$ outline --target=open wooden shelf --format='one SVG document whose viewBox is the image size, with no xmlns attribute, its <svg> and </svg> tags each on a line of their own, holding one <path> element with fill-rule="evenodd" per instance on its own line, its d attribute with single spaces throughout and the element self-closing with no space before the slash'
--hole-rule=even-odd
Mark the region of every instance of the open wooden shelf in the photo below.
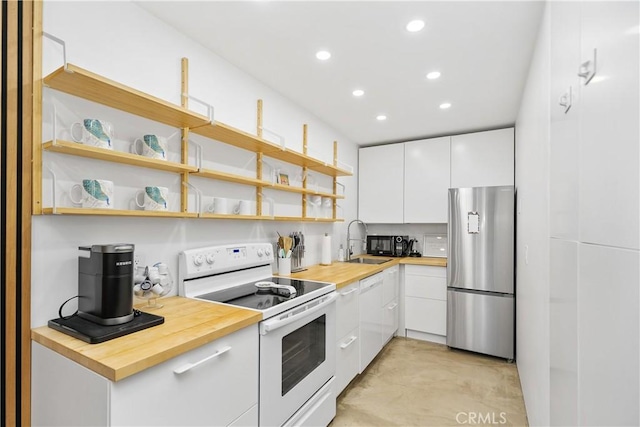
<svg viewBox="0 0 640 427">
<path fill-rule="evenodd" d="M 245 220 L 258 220 L 271 219 L 271 217 L 260 216 L 252 215 L 226 214 L 202 213 L 200 215 L 201 218 L 216 219 L 222 219 Z"/>
<path fill-rule="evenodd" d="M 175 127 L 194 127 L 203 126 L 211 122 L 209 118 L 179 106 L 126 86 L 71 64 L 67 64 L 67 69 L 61 67 L 45 77 L 43 81 L 45 85 L 54 89 L 98 103 Z"/>
<path fill-rule="evenodd" d="M 352 176 L 351 172 L 334 166 L 290 149 L 283 148 L 279 145 L 273 143 L 256 136 L 217 121 L 203 126 L 190 129 L 193 133 L 246 150 L 258 153 L 262 153 L 267 156 L 276 159 L 299 166 L 308 168 L 323 174 L 335 177 L 340 176 Z"/>
<path fill-rule="evenodd" d="M 197 218 L 199 214 L 190 212 L 183 213 L 179 212 L 153 211 L 137 210 L 96 209 L 69 207 L 58 207 L 54 213 L 53 208 L 43 208 L 43 214 L 83 215 L 114 216 L 143 217 L 161 217 L 184 218 Z"/>
<path fill-rule="evenodd" d="M 239 175 L 218 171 L 207 169 L 201 169 L 197 171 L 192 173 L 192 175 L 207 178 L 242 184 L 254 186 L 268 186 L 272 184 L 267 181 L 257 179 L 245 176 Z"/>
<path fill-rule="evenodd" d="M 306 217 L 299 217 L 279 216 L 275 216 L 272 220 L 279 221 L 302 222 L 343 222 L 345 219 L 322 218 Z"/>
<path fill-rule="evenodd" d="M 178 173 L 185 172 L 193 172 L 197 171 L 197 167 L 189 165 L 150 158 L 140 155 L 90 146 L 68 141 L 60 140 L 45 142 L 42 148 L 48 151 L 113 162 L 159 170 Z"/>
</svg>

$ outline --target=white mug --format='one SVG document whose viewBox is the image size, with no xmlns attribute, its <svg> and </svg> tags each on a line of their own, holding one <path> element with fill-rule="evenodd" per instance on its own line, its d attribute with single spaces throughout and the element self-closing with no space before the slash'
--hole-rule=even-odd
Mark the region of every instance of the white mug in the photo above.
<svg viewBox="0 0 640 427">
<path fill-rule="evenodd" d="M 91 179 L 84 179 L 81 184 L 77 184 L 73 185 L 69 193 L 69 197 L 74 204 L 80 205 L 84 208 L 113 208 L 113 200 L 114 186 L 112 181 Z"/>
<path fill-rule="evenodd" d="M 70 129 L 71 138 L 76 142 L 100 148 L 112 150 L 113 129 L 110 123 L 97 119 L 85 119 L 81 122 L 73 123 Z"/>
<path fill-rule="evenodd" d="M 310 195 L 309 198 L 309 203 L 317 207 L 321 205 L 322 201 L 322 197 L 318 195 Z"/>
<path fill-rule="evenodd" d="M 219 197 L 213 197 L 213 203 L 209 205 L 206 209 L 208 212 L 218 214 L 229 214 L 230 212 L 229 210 L 228 199 Z"/>
<path fill-rule="evenodd" d="M 278 274 L 282 276 L 290 276 L 291 274 L 291 258 L 278 258 Z"/>
<path fill-rule="evenodd" d="M 168 211 L 168 204 L 167 199 L 169 191 L 167 187 L 147 186 L 144 191 L 139 191 L 136 193 L 135 200 L 136 205 L 141 208 L 148 211 Z"/>
<path fill-rule="evenodd" d="M 252 214 L 251 209 L 251 202 L 248 200 L 239 200 L 233 210 L 234 214 L 238 215 L 245 215 L 247 216 Z"/>
<path fill-rule="evenodd" d="M 151 134 L 142 136 L 144 138 L 138 138 L 134 140 L 133 146 L 133 150 L 136 154 L 155 159 L 163 160 L 167 160 L 167 138 Z"/>
</svg>

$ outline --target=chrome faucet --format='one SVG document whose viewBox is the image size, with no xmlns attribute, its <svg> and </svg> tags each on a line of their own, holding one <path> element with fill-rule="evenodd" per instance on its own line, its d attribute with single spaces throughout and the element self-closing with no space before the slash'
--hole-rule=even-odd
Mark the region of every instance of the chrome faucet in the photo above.
<svg viewBox="0 0 640 427">
<path fill-rule="evenodd" d="M 366 238 L 368 231 L 367 225 L 362 221 L 357 219 L 351 221 L 348 225 L 347 230 L 347 261 L 351 259 L 351 257 L 353 254 L 353 250 L 351 245 L 351 241 L 359 241 L 365 244 L 366 244 Z M 351 239 L 350 236 L 350 229 L 351 225 L 355 222 L 357 222 L 363 225 L 365 230 L 365 234 L 364 238 L 360 239 Z"/>
</svg>

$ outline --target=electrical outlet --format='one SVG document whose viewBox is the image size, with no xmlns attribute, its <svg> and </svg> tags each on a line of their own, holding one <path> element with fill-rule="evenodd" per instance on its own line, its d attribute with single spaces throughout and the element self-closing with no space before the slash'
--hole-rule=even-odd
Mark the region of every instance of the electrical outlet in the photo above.
<svg viewBox="0 0 640 427">
<path fill-rule="evenodd" d="M 134 255 L 134 269 L 136 269 L 139 267 L 145 267 L 145 258 L 143 254 L 135 250 Z"/>
</svg>

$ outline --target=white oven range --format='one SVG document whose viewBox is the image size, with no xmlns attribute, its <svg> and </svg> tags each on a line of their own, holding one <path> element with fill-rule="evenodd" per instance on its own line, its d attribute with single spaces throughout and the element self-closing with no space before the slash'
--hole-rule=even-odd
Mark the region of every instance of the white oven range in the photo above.
<svg viewBox="0 0 640 427">
<path fill-rule="evenodd" d="M 187 250 L 179 254 L 179 294 L 186 297 L 229 304 L 262 312 L 263 318 L 259 326 L 260 335 L 259 426 L 309 426 L 326 425 L 334 418 L 336 409 L 336 397 L 333 391 L 333 379 L 335 372 L 335 301 L 336 297 L 335 284 L 277 277 L 272 277 L 273 249 L 269 243 L 250 243 L 209 247 Z"/>
</svg>

